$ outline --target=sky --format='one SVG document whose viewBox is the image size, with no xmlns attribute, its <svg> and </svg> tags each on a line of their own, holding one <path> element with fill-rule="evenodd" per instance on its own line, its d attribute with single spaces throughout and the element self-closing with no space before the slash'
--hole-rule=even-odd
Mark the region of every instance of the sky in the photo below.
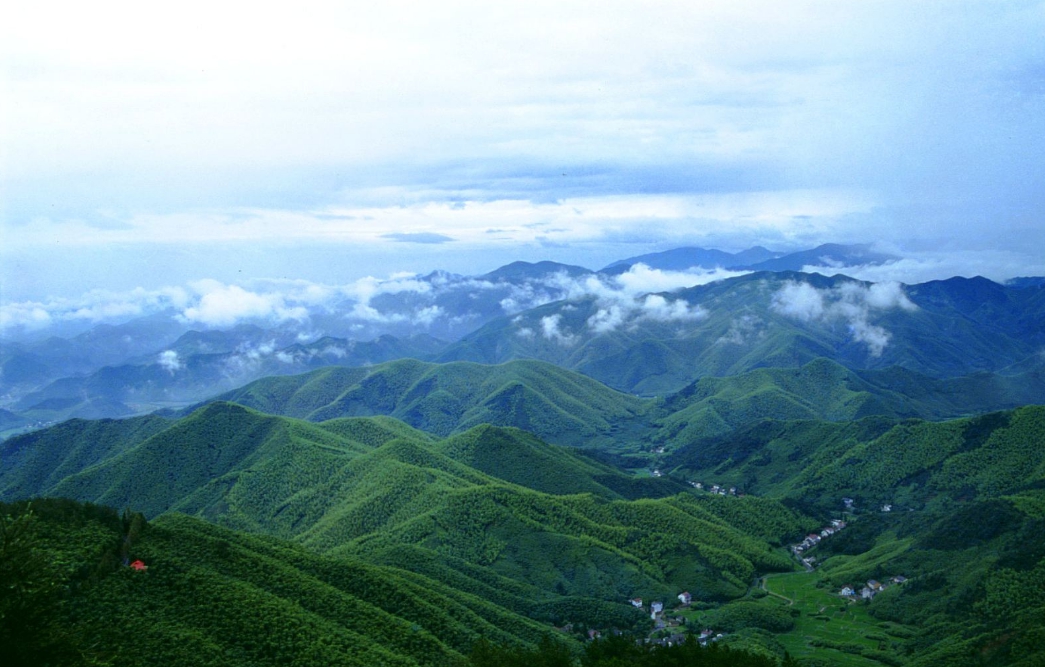
<svg viewBox="0 0 1045 667">
<path fill-rule="evenodd" d="M 227 286 L 265 279 L 347 284 L 372 276 L 443 269 L 472 276 L 514 260 L 554 260 L 598 269 L 616 259 L 687 245 L 736 251 L 758 244 L 775 250 L 804 249 L 824 242 L 871 243 L 905 258 L 894 266 L 853 269 L 857 277 L 910 282 L 977 273 L 998 280 L 1045 272 L 1045 2 L 869 0 L 865 2 L 704 0 L 700 2 L 306 3 L 7 2 L 0 14 L 0 308 L 20 309 L 96 291 L 151 295 L 213 280 Z"/>
</svg>

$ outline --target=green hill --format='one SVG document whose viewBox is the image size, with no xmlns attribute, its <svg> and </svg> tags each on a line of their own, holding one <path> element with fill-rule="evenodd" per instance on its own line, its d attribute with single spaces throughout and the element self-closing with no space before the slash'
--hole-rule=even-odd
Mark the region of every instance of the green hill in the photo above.
<svg viewBox="0 0 1045 667">
<path fill-rule="evenodd" d="M 890 504 L 906 508 L 920 508 L 957 500 L 984 499 L 1018 492 L 1045 484 L 1045 453 L 1039 445 L 1045 438 L 1045 407 L 1029 406 L 1015 410 L 941 422 L 914 420 L 895 421 L 877 416 L 839 424 L 819 421 L 763 421 L 717 438 L 692 443 L 669 458 L 669 465 L 690 477 L 711 476 L 726 483 L 741 485 L 752 492 L 838 506 L 843 496 L 854 498 L 865 507 Z"/>
<path fill-rule="evenodd" d="M 547 627 L 488 601 L 412 572 L 353 560 L 328 558 L 287 542 L 244 534 L 181 515 L 168 515 L 149 525 L 107 509 L 57 500 L 33 501 L 31 517 L 25 514 L 24 504 L 0 505 L 4 534 L 19 551 L 0 554 L 0 575 L 7 577 L 21 570 L 23 586 L 12 592 L 0 609 L 26 605 L 40 618 L 0 617 L 0 634 L 19 633 L 0 638 L 0 653 L 7 656 L 3 664 L 40 664 L 49 657 L 59 664 L 182 665 L 460 665 L 478 639 L 531 646 L 546 634 Z M 141 573 L 126 566 L 123 559 L 142 559 L 149 568 Z"/>
<path fill-rule="evenodd" d="M 852 370 L 823 357 L 794 368 L 759 368 L 729 377 L 704 377 L 662 400 L 641 399 L 614 391 L 584 376 L 540 362 L 521 360 L 494 366 L 458 362 L 441 364 L 404 360 L 366 368 L 326 368 L 302 375 L 265 378 L 214 399 L 235 402 L 267 413 L 318 421 L 347 416 L 389 415 L 439 437 L 459 433 L 483 424 L 514 427 L 531 432 L 547 442 L 593 450 L 628 451 L 660 446 L 673 449 L 702 438 L 720 435 L 762 419 L 813 419 L 841 421 L 877 415 L 900 418 L 944 419 L 1045 401 L 1045 368 L 1008 376 L 988 372 L 941 380 L 904 369 Z"/>
<path fill-rule="evenodd" d="M 1045 571 L 1045 453 L 1045 406 L 1027 406 L 1015 410 L 941 422 L 870 417 L 850 422 L 764 421 L 725 435 L 696 442 L 669 457 L 679 476 L 741 486 L 746 492 L 773 497 L 816 514 L 845 518 L 849 525 L 804 554 L 816 558 L 816 571 L 769 579 L 777 596 L 757 600 L 767 617 L 790 600 L 802 615 L 793 632 L 778 637 L 793 655 L 851 665 L 906 664 L 922 666 L 1041 665 L 1045 598 L 1041 576 Z M 886 589 L 868 602 L 848 602 L 837 594 L 844 585 L 860 590 L 867 581 L 886 582 Z M 708 621 L 728 618 L 731 602 Z M 842 498 L 853 499 L 853 505 L 845 509 Z"/>
<path fill-rule="evenodd" d="M 638 593 L 669 595 L 676 587 L 713 600 L 741 595 L 755 570 L 790 568 L 789 559 L 770 545 L 804 529 L 803 518 L 779 507 L 776 533 L 751 535 L 736 527 L 737 517 L 725 518 L 703 499 L 693 499 L 670 479 L 641 482 L 517 430 L 483 426 L 440 442 L 387 418 L 340 419 L 320 424 L 262 414 L 231 403 L 212 403 L 191 414 L 148 435 L 121 422 L 99 422 L 96 429 L 79 435 L 65 427 L 65 452 L 75 453 L 94 440 L 113 442 L 106 455 L 67 464 L 58 447 L 43 455 L 34 448 L 49 441 L 42 434 L 8 440 L 2 453 L 22 451 L 23 463 L 0 474 L 2 499 L 16 499 L 37 495 L 62 496 L 120 507 L 140 507 L 150 518 L 174 511 L 205 518 L 223 526 L 292 539 L 319 552 L 387 560 L 391 553 L 414 547 L 416 556 L 453 570 L 449 563 L 480 565 L 496 578 L 566 595 L 617 601 Z M 649 491 L 664 498 L 627 500 Z"/>
<path fill-rule="evenodd" d="M 317 421 L 349 416 L 391 415 L 419 429 L 443 436 L 483 424 L 522 428 L 550 442 L 567 445 L 594 444 L 613 441 L 618 424 L 636 420 L 646 407 L 644 401 L 613 390 L 589 378 L 541 362 L 517 361 L 495 366 L 466 363 L 434 364 L 410 360 L 400 360 L 366 368 L 328 368 L 297 376 L 264 379 L 218 397 L 265 412 Z"/>
<path fill-rule="evenodd" d="M 822 357 L 797 368 L 764 368 L 725 378 L 703 378 L 666 399 L 652 411 L 657 428 L 649 437 L 652 442 L 677 448 L 698 439 L 724 434 L 765 419 L 782 420 L 819 420 L 841 422 L 876 415 L 898 419 L 915 417 L 936 420 L 992 411 L 1045 401 L 1045 369 L 1013 376 L 984 373 L 948 379 L 936 379 L 900 368 L 854 371 Z"/>
</svg>

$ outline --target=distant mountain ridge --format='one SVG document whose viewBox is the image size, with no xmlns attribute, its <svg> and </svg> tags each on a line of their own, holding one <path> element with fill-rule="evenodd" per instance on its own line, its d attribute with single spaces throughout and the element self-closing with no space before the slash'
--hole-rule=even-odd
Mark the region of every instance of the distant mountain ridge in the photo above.
<svg viewBox="0 0 1045 667">
<path fill-rule="evenodd" d="M 630 267 L 640 263 L 655 269 L 677 271 L 684 271 L 694 268 L 709 269 L 720 268 L 729 269 L 748 266 L 783 256 L 784 253 L 769 251 L 759 245 L 737 253 L 731 253 L 719 250 L 696 247 L 685 247 L 654 253 L 650 253 L 613 262 L 602 269 L 601 273 L 615 275 L 626 272 Z"/>
<path fill-rule="evenodd" d="M 400 358 L 497 363 L 519 358 L 540 359 L 587 374 L 624 392 L 663 396 L 700 377 L 732 375 L 761 366 L 797 366 L 819 357 L 831 358 L 851 368 L 882 368 L 898 364 L 925 374 L 947 378 L 979 371 L 1026 373 L 1038 366 L 1032 347 L 1041 344 L 1041 282 L 1032 277 L 995 287 L 983 279 L 956 279 L 905 287 L 903 293 L 924 311 L 960 315 L 950 330 L 939 320 L 906 321 L 902 310 L 846 301 L 842 283 L 792 275 L 780 269 L 882 263 L 895 259 L 866 245 L 829 244 L 790 254 L 755 247 L 737 254 L 701 248 L 682 248 L 616 261 L 600 272 L 558 262 L 515 262 L 474 278 L 441 272 L 375 285 L 364 303 L 343 296 L 311 313 L 307 333 L 292 320 L 270 328 L 244 322 L 227 329 L 193 330 L 172 315 L 154 315 L 115 326 L 101 325 L 70 340 L 54 338 L 44 342 L 6 344 L 0 351 L 0 406 L 30 424 L 74 417 L 117 417 L 168 406 L 176 408 L 267 375 L 297 373 L 327 365 L 356 366 Z M 772 268 L 757 279 L 767 284 L 805 283 L 820 292 L 803 295 L 822 301 L 784 314 L 777 294 L 730 298 L 711 284 L 648 295 L 640 286 L 648 278 L 654 291 L 663 277 L 653 273 L 628 274 L 639 262 L 660 271 L 727 266 L 736 271 Z M 867 314 L 854 319 L 840 312 L 844 308 Z M 671 277 L 671 284 L 686 284 L 684 275 Z M 726 282 L 740 293 L 742 282 Z"/>
<path fill-rule="evenodd" d="M 711 270 L 716 268 L 752 271 L 802 271 L 807 267 L 847 267 L 885 264 L 900 258 L 895 255 L 874 251 L 871 244 L 844 245 L 838 244 L 824 244 L 812 249 L 788 253 L 771 251 L 759 246 L 735 253 L 697 247 L 679 248 L 656 253 L 651 253 L 613 262 L 602 269 L 601 273 L 612 275 L 623 273 L 636 264 L 643 264 L 654 269 L 676 271 L 695 269 Z"/>
<path fill-rule="evenodd" d="M 178 406 L 210 396 L 222 388 L 231 389 L 261 376 L 274 376 L 299 373 L 308 369 L 335 365 L 362 366 L 407 357 L 431 357 L 446 345 L 442 342 L 423 334 L 403 340 L 386 335 L 372 341 L 358 341 L 324 337 L 308 344 L 293 343 L 279 348 L 266 330 L 256 329 L 247 340 L 238 335 L 231 340 L 227 332 L 187 332 L 162 353 L 122 366 L 107 366 L 85 377 L 64 378 L 23 396 L 13 407 L 24 417 L 54 421 L 72 417 L 93 418 L 126 416 L 168 405 Z"/>
<path fill-rule="evenodd" d="M 621 391 L 646 395 L 670 393 L 701 377 L 734 375 L 760 367 L 796 367 L 818 358 L 830 358 L 847 367 L 866 370 L 899 366 L 940 379 L 983 371 L 1000 372 L 1019 363 L 1027 370 L 1040 366 L 1040 349 L 1045 343 L 1045 288 L 1010 288 L 981 278 L 960 278 L 908 286 L 866 283 L 841 276 L 779 272 L 759 272 L 655 296 L 613 301 L 591 297 L 544 305 L 509 317 L 498 318 L 450 346 L 437 359 L 498 363 L 517 358 L 539 359 L 581 372 Z"/>
</svg>

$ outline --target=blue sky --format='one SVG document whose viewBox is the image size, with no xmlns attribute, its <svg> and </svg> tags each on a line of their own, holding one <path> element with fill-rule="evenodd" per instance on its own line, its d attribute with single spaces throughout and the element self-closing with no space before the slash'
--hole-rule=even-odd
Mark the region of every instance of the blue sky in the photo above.
<svg viewBox="0 0 1045 667">
<path fill-rule="evenodd" d="M 99 290 L 154 289 L 199 280 L 304 279 L 337 283 L 400 271 L 485 272 L 514 259 L 553 259 L 596 268 L 615 259 L 687 244 L 737 250 L 756 244 L 795 250 L 824 242 L 873 242 L 911 258 L 890 277 L 907 281 L 979 273 L 998 279 L 1045 271 L 1045 2 L 814 2 L 538 3 L 309 3 L 301 7 L 271 3 L 23 3 L 5 10 L 0 45 L 3 68 L 1 300 L 10 303 Z"/>
</svg>

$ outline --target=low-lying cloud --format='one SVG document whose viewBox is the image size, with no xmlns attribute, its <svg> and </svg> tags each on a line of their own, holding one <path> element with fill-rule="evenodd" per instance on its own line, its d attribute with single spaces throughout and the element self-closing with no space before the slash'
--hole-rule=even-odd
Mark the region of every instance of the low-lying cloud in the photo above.
<svg viewBox="0 0 1045 667">
<path fill-rule="evenodd" d="M 173 375 L 175 372 L 184 368 L 184 364 L 180 359 L 177 351 L 171 350 L 165 350 L 159 354 L 157 362 L 162 368 Z"/>
<path fill-rule="evenodd" d="M 913 311 L 918 309 L 907 297 L 900 284 L 894 282 L 865 285 L 855 282 L 847 282 L 831 289 L 819 289 L 807 283 L 794 281 L 789 281 L 773 295 L 771 308 L 782 315 L 803 322 L 821 322 L 844 321 L 848 327 L 853 339 L 866 345 L 871 356 L 881 356 L 892 335 L 880 325 L 872 324 L 870 320 L 874 312 L 897 309 Z"/>
<path fill-rule="evenodd" d="M 499 315 L 511 315 L 559 300 L 596 299 L 598 312 L 587 322 L 590 332 L 603 333 L 644 320 L 663 322 L 696 320 L 704 313 L 687 302 L 661 294 L 742 274 L 729 271 L 661 271 L 638 263 L 621 275 L 544 273 L 514 279 L 470 277 L 436 271 L 426 276 L 400 272 L 384 278 L 368 276 L 340 286 L 300 280 L 258 280 L 235 285 L 209 279 L 152 291 L 137 289 L 122 293 L 92 291 L 77 299 L 7 303 L 0 310 L 0 329 L 12 333 L 41 331 L 60 323 L 79 323 L 82 328 L 101 323 L 119 323 L 154 314 L 164 314 L 174 321 L 192 328 L 230 328 L 246 322 L 264 326 L 288 326 L 369 338 L 389 331 L 397 335 L 425 330 L 452 339 Z M 561 343 L 570 340 L 566 335 L 556 337 L 552 328 L 552 336 Z"/>
<path fill-rule="evenodd" d="M 202 324 L 211 327 L 226 327 L 231 326 L 242 320 L 265 320 L 275 322 L 282 322 L 287 320 L 304 321 L 308 318 L 308 310 L 304 306 L 288 304 L 287 300 L 281 293 L 261 293 L 249 291 L 237 285 L 226 285 L 209 280 L 193 284 L 193 288 L 201 295 L 197 304 L 185 309 L 180 316 L 186 322 Z"/>
</svg>

